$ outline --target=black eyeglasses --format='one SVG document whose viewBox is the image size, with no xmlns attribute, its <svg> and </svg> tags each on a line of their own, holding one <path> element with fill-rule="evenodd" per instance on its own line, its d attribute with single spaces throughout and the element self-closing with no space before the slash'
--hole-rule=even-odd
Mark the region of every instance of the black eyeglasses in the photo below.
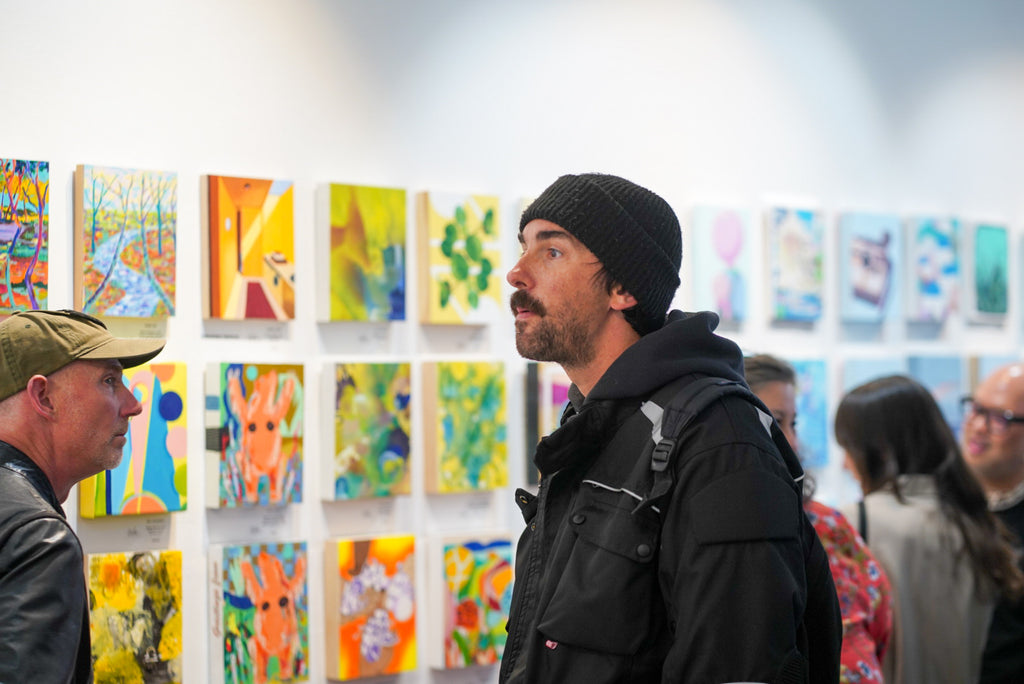
<svg viewBox="0 0 1024 684">
<path fill-rule="evenodd" d="M 969 420 L 976 416 L 981 416 L 985 421 L 987 428 L 994 434 L 1001 434 L 1006 432 L 1011 424 L 1024 423 L 1024 416 L 1014 414 L 1012 411 L 985 407 L 978 404 L 973 397 L 968 396 L 961 399 L 961 405 L 965 421 Z"/>
</svg>

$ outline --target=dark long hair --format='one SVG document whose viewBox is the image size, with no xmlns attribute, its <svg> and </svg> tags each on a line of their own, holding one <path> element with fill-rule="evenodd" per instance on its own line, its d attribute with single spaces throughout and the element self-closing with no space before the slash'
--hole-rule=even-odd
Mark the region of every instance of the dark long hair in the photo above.
<svg viewBox="0 0 1024 684">
<path fill-rule="evenodd" d="M 1024 595 L 1024 576 L 1017 566 L 1009 532 L 989 509 L 983 490 L 964 462 L 957 440 L 929 391 L 910 377 L 895 375 L 874 380 L 856 387 L 844 396 L 836 412 L 835 433 L 838 444 L 847 452 L 858 468 L 865 494 L 890 485 L 898 500 L 904 502 L 897 476 L 918 474 L 934 476 L 941 510 L 957 527 L 964 539 L 964 551 L 974 572 L 978 594 L 984 596 L 994 590 L 1010 598 Z"/>
</svg>

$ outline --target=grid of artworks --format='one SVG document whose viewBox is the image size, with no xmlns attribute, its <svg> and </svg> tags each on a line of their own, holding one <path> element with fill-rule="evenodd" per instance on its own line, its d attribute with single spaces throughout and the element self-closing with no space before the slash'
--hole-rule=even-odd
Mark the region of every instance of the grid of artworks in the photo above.
<svg viewBox="0 0 1024 684">
<path fill-rule="evenodd" d="M 330 678 L 343 681 L 394 674 L 413 670 L 417 667 L 415 577 L 415 539 L 411 534 L 361 539 L 335 539 L 325 543 L 324 564 L 324 580 L 325 584 L 327 673 Z"/>
<path fill-rule="evenodd" d="M 182 555 L 179 550 L 91 554 L 86 559 L 90 610 L 90 629 L 94 674 L 96 683 L 137 682 L 141 684 L 168 684 L 182 682 Z"/>
<path fill-rule="evenodd" d="M 49 196 L 50 182 L 48 162 L 0 158 L 0 258 L 0 316 L 18 311 L 47 308 L 48 294 L 49 240 Z"/>
<path fill-rule="evenodd" d="M 333 449 L 330 454 L 332 477 L 327 483 L 331 491 L 325 492 L 326 498 L 339 500 L 390 496 L 410 493 L 410 476 L 409 461 L 411 438 L 411 367 L 409 363 L 344 363 L 327 367 L 330 372 L 329 385 L 334 388 Z"/>
<path fill-rule="evenodd" d="M 204 178 L 203 187 L 205 246 L 203 253 L 204 317 L 210 319 L 244 320 L 249 319 L 289 320 L 295 318 L 294 283 L 295 277 L 293 183 L 289 181 L 211 175 Z"/>
<path fill-rule="evenodd" d="M 822 314 L 823 274 L 823 216 L 820 211 L 779 207 L 767 211 L 765 240 L 771 316 L 773 321 L 816 322 Z"/>
<path fill-rule="evenodd" d="M 426 464 L 425 486 L 428 493 L 440 494 L 488 490 L 504 487 L 508 482 L 506 407 L 504 368 L 503 362 L 446 362 L 427 362 L 423 365 L 424 449 Z"/>
<path fill-rule="evenodd" d="M 748 210 L 710 206 L 698 206 L 693 209 L 692 220 L 693 257 L 692 257 L 694 300 L 697 310 L 709 310 L 717 312 L 723 324 L 744 322 L 748 314 L 748 279 L 751 272 L 753 220 Z"/>
<path fill-rule="evenodd" d="M 78 165 L 75 174 L 75 308 L 97 316 L 150 318 L 171 316 L 175 313 L 175 280 L 177 201 L 177 174 L 170 172 Z"/>
<path fill-rule="evenodd" d="M 430 546 L 429 576 L 432 628 L 430 632 L 430 666 L 437 669 L 456 669 L 479 665 L 493 665 L 501 660 L 506 640 L 506 626 L 510 612 L 513 577 L 512 541 L 508 535 L 474 535 L 433 539 Z"/>
<path fill-rule="evenodd" d="M 123 380 L 142 406 L 141 413 L 130 420 L 123 458 L 118 466 L 83 480 L 79 485 L 80 514 L 86 518 L 135 514 L 147 514 L 179 511 L 186 509 L 187 489 L 186 368 L 183 362 L 145 364 L 124 370 Z"/>
<path fill-rule="evenodd" d="M 304 401 L 303 366 L 294 364 L 219 363 L 208 366 L 206 378 L 207 507 L 228 508 L 296 503 L 302 500 L 303 458 L 303 413 Z"/>
<path fill-rule="evenodd" d="M 421 322 L 428 324 L 480 324 L 496 321 L 507 311 L 501 292 L 501 261 L 500 256 L 499 201 L 497 197 L 480 195 L 461 195 L 431 192 L 418 194 L 418 223 L 424 246 L 420 251 L 420 264 Z"/>
<path fill-rule="evenodd" d="M 210 681 L 216 684 L 258 684 L 306 681 L 309 675 L 309 628 L 307 574 L 307 548 L 304 542 L 239 545 L 212 545 L 209 550 L 211 599 L 210 640 Z"/>
<path fill-rule="evenodd" d="M 326 206 L 321 209 L 321 215 L 326 215 L 329 224 L 326 231 L 319 231 L 320 244 L 317 251 L 319 272 L 328 274 L 325 296 L 318 298 L 318 319 L 325 321 L 381 321 L 404 320 L 406 316 L 406 191 L 401 189 L 339 184 L 329 184 L 317 190 Z"/>
</svg>

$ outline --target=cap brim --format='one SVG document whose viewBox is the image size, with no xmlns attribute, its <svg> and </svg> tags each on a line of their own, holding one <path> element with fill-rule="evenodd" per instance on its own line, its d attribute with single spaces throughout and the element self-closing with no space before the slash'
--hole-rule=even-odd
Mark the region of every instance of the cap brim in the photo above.
<svg viewBox="0 0 1024 684">
<path fill-rule="evenodd" d="M 131 368 L 145 363 L 153 358 L 164 348 L 166 341 L 161 339 L 131 338 L 112 338 L 98 345 L 95 349 L 77 358 L 97 360 L 115 359 L 119 361 L 123 368 Z"/>
</svg>

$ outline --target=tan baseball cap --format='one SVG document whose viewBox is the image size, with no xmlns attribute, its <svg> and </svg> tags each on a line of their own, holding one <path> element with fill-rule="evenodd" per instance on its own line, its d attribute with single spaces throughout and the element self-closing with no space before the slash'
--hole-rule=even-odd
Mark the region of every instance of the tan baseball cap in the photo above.
<svg viewBox="0 0 1024 684">
<path fill-rule="evenodd" d="M 124 368 L 137 366 L 155 357 L 164 347 L 165 339 L 119 338 L 112 336 L 102 321 L 90 315 L 71 310 L 33 310 L 18 312 L 0 322 L 0 401 L 26 389 L 28 380 L 35 375 L 48 375 L 77 360 L 84 359 L 100 360 L 113 359 L 119 360 Z"/>
</svg>

